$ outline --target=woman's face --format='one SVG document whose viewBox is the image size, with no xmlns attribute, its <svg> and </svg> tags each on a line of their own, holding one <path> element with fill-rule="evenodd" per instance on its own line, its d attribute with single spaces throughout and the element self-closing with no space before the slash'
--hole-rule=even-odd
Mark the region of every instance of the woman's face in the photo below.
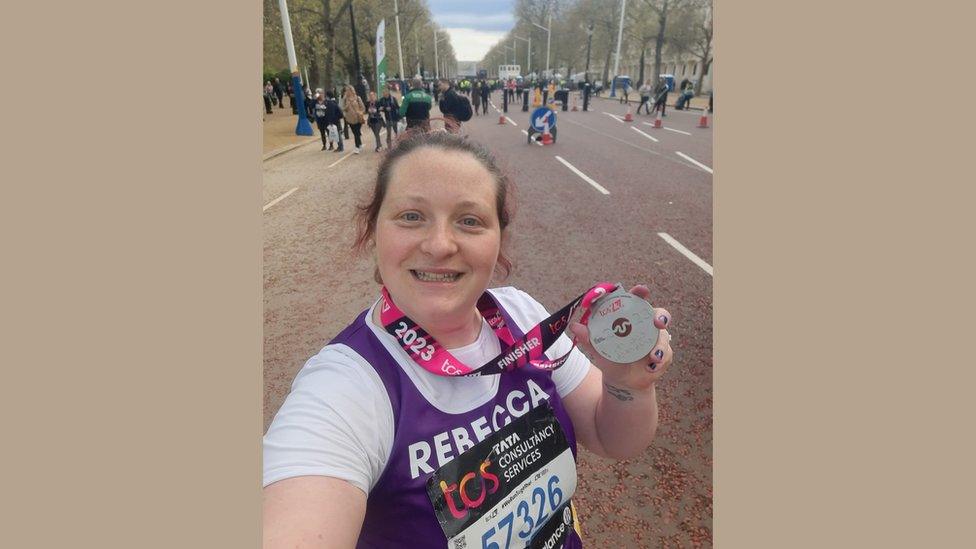
<svg viewBox="0 0 976 549">
<path fill-rule="evenodd" d="M 368 97 L 370 101 L 375 101 L 377 97 L 376 96 L 375 92 L 371 91 L 370 90 Z"/>
<path fill-rule="evenodd" d="M 496 183 L 490 172 L 470 153 L 423 147 L 399 159 L 393 168 L 385 197 L 377 217 L 375 238 L 378 269 L 384 283 L 398 307 L 427 330 L 454 330 L 473 320 L 476 303 L 489 284 L 501 248 L 501 232 L 496 207 Z"/>
</svg>

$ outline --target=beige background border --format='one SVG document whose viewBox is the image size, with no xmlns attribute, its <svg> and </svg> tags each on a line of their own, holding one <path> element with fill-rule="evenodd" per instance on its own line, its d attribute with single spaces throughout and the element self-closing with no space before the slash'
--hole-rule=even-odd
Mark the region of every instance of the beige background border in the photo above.
<svg viewBox="0 0 976 549">
<path fill-rule="evenodd" d="M 221 1 L 59 6 L 20 4 L 5 10 L 3 36 L 5 79 L 4 161 L 4 335 L 5 501 L 0 547 L 258 547 L 260 525 L 261 343 L 260 72 L 261 8 L 258 2 Z M 902 7 L 888 2 L 765 2 L 716 2 L 717 34 L 715 149 L 715 458 L 715 540 L 720 547 L 951 547 L 969 539 L 973 490 L 972 353 L 961 348 L 972 340 L 972 117 L 967 108 L 973 79 L 967 67 L 971 16 L 943 9 L 938 1 Z M 908 76 L 921 73 L 945 78 L 944 86 L 922 90 Z"/>
</svg>

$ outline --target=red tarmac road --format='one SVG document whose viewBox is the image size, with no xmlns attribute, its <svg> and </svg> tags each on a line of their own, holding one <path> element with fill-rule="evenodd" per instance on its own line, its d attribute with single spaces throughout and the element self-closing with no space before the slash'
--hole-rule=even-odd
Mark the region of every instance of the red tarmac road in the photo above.
<svg viewBox="0 0 976 549">
<path fill-rule="evenodd" d="M 710 266 L 712 262 L 712 174 L 676 153 L 680 153 L 711 169 L 712 129 L 697 128 L 700 112 L 669 111 L 662 128 L 652 128 L 653 117 L 635 114 L 633 123 L 624 123 L 603 112 L 623 117 L 627 107 L 616 102 L 595 99 L 589 112 L 557 112 L 558 142 L 545 148 L 525 143 L 528 115 L 512 104 L 507 115 L 515 124 L 498 125 L 499 113 L 494 108 L 464 124 L 464 132 L 494 150 L 517 184 L 517 208 L 508 251 L 516 266 L 506 283 L 523 289 L 554 311 L 598 280 L 649 285 L 653 304 L 668 308 L 673 314 L 674 367 L 659 385 L 660 426 L 652 446 L 638 458 L 622 462 L 609 461 L 582 450 L 579 461 L 579 489 L 576 497 L 587 547 L 711 547 L 712 534 L 712 276 L 660 236 L 665 232 Z M 352 254 L 354 204 L 364 201 L 371 188 L 378 159 L 371 132 L 364 131 L 364 154 L 351 155 L 351 139 L 342 154 L 321 151 L 317 142 L 264 162 L 263 205 L 285 196 L 265 210 L 264 249 L 265 429 L 277 411 L 302 365 L 378 296 L 371 259 Z M 559 160 L 557 155 L 610 192 L 603 194 Z M 494 93 L 493 102 L 501 109 L 500 94 Z"/>
</svg>

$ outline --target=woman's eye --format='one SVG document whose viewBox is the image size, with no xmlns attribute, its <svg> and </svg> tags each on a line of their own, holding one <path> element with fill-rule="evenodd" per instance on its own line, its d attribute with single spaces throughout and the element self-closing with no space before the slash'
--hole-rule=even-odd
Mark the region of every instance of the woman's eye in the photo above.
<svg viewBox="0 0 976 549">
<path fill-rule="evenodd" d="M 476 218 L 470 217 L 462 219 L 462 224 L 469 227 L 476 227 L 481 225 L 480 221 Z"/>
<path fill-rule="evenodd" d="M 407 212 L 401 215 L 401 219 L 408 221 L 420 221 L 420 215 L 415 212 Z"/>
</svg>

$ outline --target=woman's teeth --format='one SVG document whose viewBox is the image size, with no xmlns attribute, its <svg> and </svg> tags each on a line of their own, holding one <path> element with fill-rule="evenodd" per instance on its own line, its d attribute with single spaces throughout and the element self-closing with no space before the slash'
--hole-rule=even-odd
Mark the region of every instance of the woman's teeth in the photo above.
<svg viewBox="0 0 976 549">
<path fill-rule="evenodd" d="M 456 280 L 460 277 L 460 273 L 446 274 L 442 274 L 430 273 L 422 271 L 413 270 L 412 272 L 416 278 L 422 281 L 437 282 L 452 282 Z"/>
</svg>

